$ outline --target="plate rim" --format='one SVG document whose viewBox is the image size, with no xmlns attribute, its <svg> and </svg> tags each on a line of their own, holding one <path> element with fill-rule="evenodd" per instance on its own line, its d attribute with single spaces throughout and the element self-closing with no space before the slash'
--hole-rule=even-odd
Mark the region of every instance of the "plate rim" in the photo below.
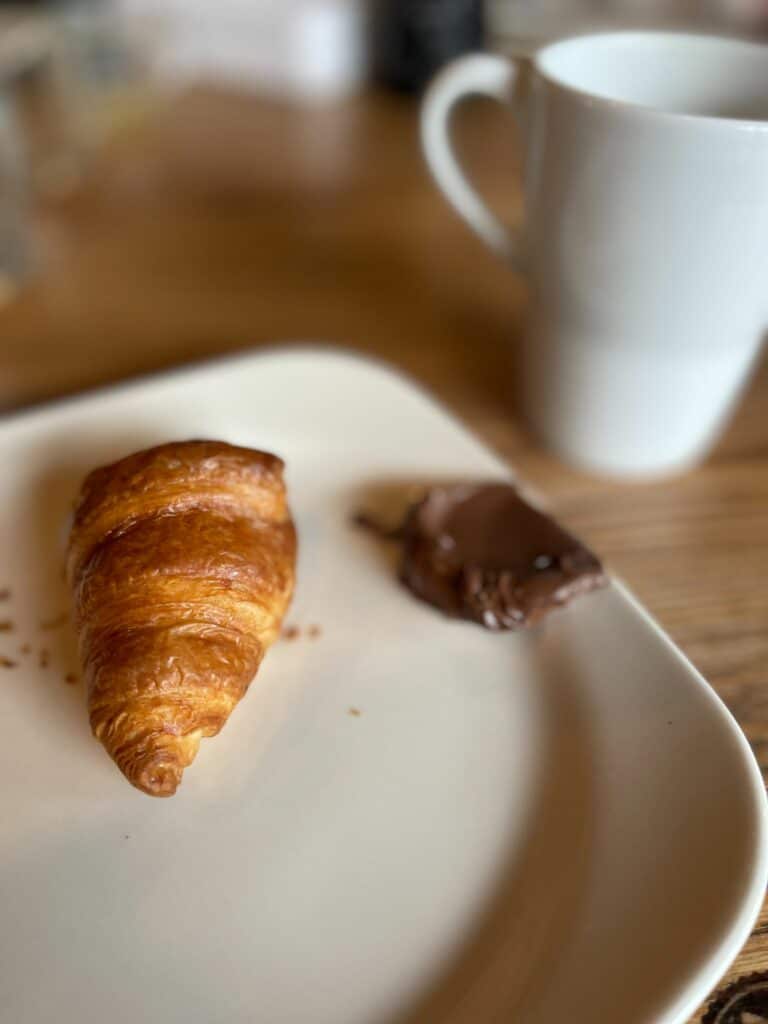
<svg viewBox="0 0 768 1024">
<path fill-rule="evenodd" d="M 76 407 L 107 401 L 160 386 L 169 386 L 219 370 L 249 366 L 268 359 L 306 360 L 314 359 L 359 367 L 374 371 L 418 397 L 476 445 L 482 448 L 506 474 L 521 484 L 527 494 L 537 499 L 536 489 L 519 479 L 515 467 L 484 441 L 446 404 L 422 382 L 386 360 L 348 347 L 320 341 L 284 340 L 160 369 L 5 411 L 0 416 L 0 439 L 26 429 L 53 423 Z M 622 579 L 611 572 L 612 585 L 617 594 L 671 654 L 710 702 L 734 740 L 741 756 L 741 766 L 750 791 L 752 812 L 751 855 L 745 893 L 713 950 L 686 980 L 681 979 L 679 995 L 663 1009 L 657 1024 L 682 1024 L 708 999 L 749 938 L 762 908 L 768 883 L 768 801 L 763 776 L 755 755 L 737 719 L 717 692 Z M 543 497 L 541 502 L 545 507 L 549 502 Z"/>
</svg>

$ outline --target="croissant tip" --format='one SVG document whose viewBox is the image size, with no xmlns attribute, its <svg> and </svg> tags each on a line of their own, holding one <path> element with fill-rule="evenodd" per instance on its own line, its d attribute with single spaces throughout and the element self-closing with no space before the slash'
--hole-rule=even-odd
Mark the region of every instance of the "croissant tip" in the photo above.
<svg viewBox="0 0 768 1024">
<path fill-rule="evenodd" d="M 181 781 L 183 769 L 179 764 L 171 761 L 152 759 L 141 767 L 136 773 L 131 780 L 136 787 L 149 795 L 157 797 L 165 797 L 172 796 L 176 791 Z"/>
</svg>

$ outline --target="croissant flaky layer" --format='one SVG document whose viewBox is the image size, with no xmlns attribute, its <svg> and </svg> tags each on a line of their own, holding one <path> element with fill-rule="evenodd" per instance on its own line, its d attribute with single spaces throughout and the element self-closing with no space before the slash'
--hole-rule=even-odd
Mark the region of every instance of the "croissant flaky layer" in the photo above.
<svg viewBox="0 0 768 1024">
<path fill-rule="evenodd" d="M 270 454 L 213 441 L 190 441 L 162 445 L 93 471 L 83 483 L 70 538 L 66 571 L 74 594 L 76 628 L 88 690 L 88 705 L 92 729 L 130 782 L 153 796 L 174 794 L 185 768 L 195 757 L 201 737 L 217 734 L 248 687 L 267 648 L 277 636 L 294 586 L 296 537 L 287 502 L 280 458 Z"/>
</svg>

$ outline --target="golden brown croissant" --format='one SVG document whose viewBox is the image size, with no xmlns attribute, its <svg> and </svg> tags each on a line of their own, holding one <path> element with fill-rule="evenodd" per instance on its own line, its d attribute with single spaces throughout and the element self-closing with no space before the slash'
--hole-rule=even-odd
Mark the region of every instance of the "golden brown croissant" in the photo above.
<svg viewBox="0 0 768 1024">
<path fill-rule="evenodd" d="M 92 471 L 83 484 L 69 541 L 67 573 L 74 594 L 76 626 L 88 690 L 88 705 L 92 730 L 130 782 L 152 796 L 174 794 L 185 768 L 195 758 L 201 737 L 217 734 L 247 689 L 267 648 L 276 638 L 294 586 L 296 535 L 287 504 L 279 457 L 210 440 L 165 444 Z"/>
</svg>

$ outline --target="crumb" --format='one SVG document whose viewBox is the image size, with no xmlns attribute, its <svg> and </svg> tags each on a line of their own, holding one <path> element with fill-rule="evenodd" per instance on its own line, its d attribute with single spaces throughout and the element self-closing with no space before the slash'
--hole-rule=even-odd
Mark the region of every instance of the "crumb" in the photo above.
<svg viewBox="0 0 768 1024">
<path fill-rule="evenodd" d="M 67 673 L 64 678 L 65 683 L 69 685 L 73 685 L 78 682 L 78 678 L 76 674 L 72 673 Z"/>
<path fill-rule="evenodd" d="M 0 667 L 5 668 L 13 668 L 17 666 L 17 662 L 3 655 L 0 655 Z"/>
<path fill-rule="evenodd" d="M 49 652 L 45 649 L 41 649 L 39 656 L 39 664 L 42 669 L 48 667 L 49 661 Z"/>
<path fill-rule="evenodd" d="M 8 600 L 11 595 L 10 589 L 6 588 L 0 588 L 0 601 Z"/>
<path fill-rule="evenodd" d="M 348 708 L 348 715 L 355 717 L 360 717 L 362 713 L 359 708 L 353 707 Z"/>
<path fill-rule="evenodd" d="M 19 651 L 22 655 L 27 655 L 31 653 L 32 649 L 31 645 L 29 643 L 25 643 L 20 646 Z"/>
<path fill-rule="evenodd" d="M 69 617 L 67 612 L 63 612 L 49 620 L 40 621 L 40 628 L 43 630 L 49 630 L 59 628 L 66 624 L 68 621 Z"/>
<path fill-rule="evenodd" d="M 288 640 L 292 640 L 297 639 L 300 635 L 300 630 L 298 626 L 292 625 L 283 629 L 282 635 L 284 639 Z"/>
<path fill-rule="evenodd" d="M 307 633 L 310 638 L 316 638 L 322 635 L 322 626 L 315 624 L 308 626 Z"/>
<path fill-rule="evenodd" d="M 0 620 L 0 632 L 8 632 L 13 631 L 15 627 L 13 621 L 9 620 Z"/>
</svg>

